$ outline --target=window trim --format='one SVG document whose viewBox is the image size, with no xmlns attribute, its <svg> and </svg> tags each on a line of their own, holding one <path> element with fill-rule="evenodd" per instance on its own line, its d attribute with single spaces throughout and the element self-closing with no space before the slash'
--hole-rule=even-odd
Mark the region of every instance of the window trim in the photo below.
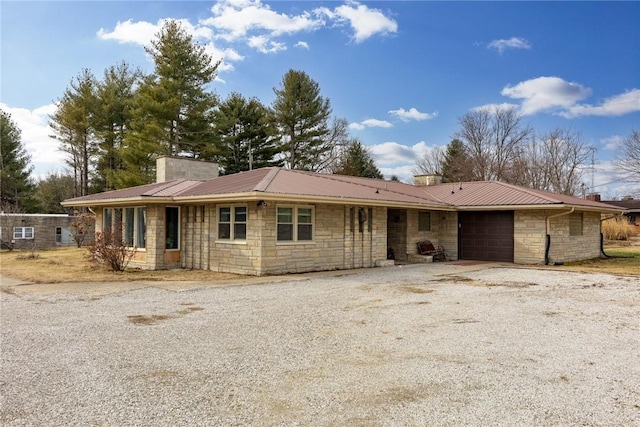
<svg viewBox="0 0 640 427">
<path fill-rule="evenodd" d="M 35 237 L 35 230 L 33 226 L 23 226 L 19 227 L 13 227 L 13 239 L 16 240 L 33 240 Z M 30 230 L 30 237 L 27 237 L 27 230 Z M 19 230 L 19 234 L 17 233 Z"/>
<path fill-rule="evenodd" d="M 216 237 L 216 243 L 239 244 L 246 244 L 249 225 L 249 210 L 247 204 L 226 204 L 217 206 Z M 235 238 L 236 224 L 245 224 L 245 238 Z M 246 217 L 244 222 L 236 222 L 236 208 L 244 208 Z M 229 238 L 220 238 L 220 224 L 229 224 Z M 230 218 L 229 222 L 221 222 L 221 209 L 229 209 Z"/>
<path fill-rule="evenodd" d="M 275 237 L 277 246 L 278 245 L 307 244 L 311 244 L 315 243 L 316 235 L 316 231 L 315 206 L 309 205 L 280 204 L 276 206 L 276 214 L 275 218 L 276 228 L 276 232 Z M 281 208 L 292 208 L 292 222 L 293 231 L 292 240 L 278 240 L 278 227 L 280 223 L 278 221 L 278 210 Z M 298 213 L 299 209 L 311 209 L 311 239 L 305 240 L 300 240 L 298 234 Z"/>
<path fill-rule="evenodd" d="M 418 231 L 421 232 L 431 232 L 432 230 L 431 211 L 425 210 L 419 210 L 418 213 Z M 424 229 L 421 228 L 421 216 L 423 215 L 427 215 L 427 227 Z"/>
<path fill-rule="evenodd" d="M 136 250 L 137 251 L 146 251 L 147 232 L 146 215 L 145 213 L 144 230 L 144 246 L 140 246 L 139 238 L 140 238 L 138 227 L 139 225 L 139 215 L 142 210 L 147 210 L 147 206 L 126 206 L 122 207 L 107 207 L 103 208 L 103 227 L 102 231 L 104 232 L 107 227 L 107 217 L 109 217 L 111 223 L 109 227 L 113 232 L 117 217 L 116 211 L 120 210 L 121 214 L 120 222 L 121 224 L 121 235 L 123 243 L 127 237 L 126 229 L 128 216 L 126 212 L 131 209 L 133 209 L 133 216 L 132 223 L 133 227 L 131 231 L 133 240 L 133 246 L 127 246 L 127 248 Z M 111 211 L 109 215 L 107 215 L 107 211 Z"/>
<path fill-rule="evenodd" d="M 583 212 L 574 212 L 569 215 L 569 236 L 573 237 L 582 236 L 584 235 L 584 216 Z"/>
</svg>

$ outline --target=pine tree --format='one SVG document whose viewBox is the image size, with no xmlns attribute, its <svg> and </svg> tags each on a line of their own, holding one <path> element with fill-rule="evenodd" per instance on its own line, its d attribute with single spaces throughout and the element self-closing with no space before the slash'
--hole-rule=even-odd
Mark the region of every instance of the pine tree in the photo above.
<svg viewBox="0 0 640 427">
<path fill-rule="evenodd" d="M 268 109 L 256 99 L 248 100 L 238 93 L 232 93 L 222 102 L 214 116 L 216 137 L 218 152 L 215 157 L 225 174 L 230 174 L 265 167 L 281 165 L 281 161 L 275 159 L 276 154 L 281 152 L 274 139 L 275 130 L 270 119 Z"/>
<path fill-rule="evenodd" d="M 94 124 L 98 147 L 95 169 L 92 179 L 92 190 L 98 192 L 115 189 L 113 180 L 115 173 L 123 168 L 120 151 L 124 144 L 124 139 L 130 128 L 132 102 L 136 86 L 141 76 L 140 70 L 132 69 L 126 62 L 122 62 L 105 70 L 103 80 L 98 82 L 96 94 L 99 101 L 94 119 Z"/>
<path fill-rule="evenodd" d="M 39 179 L 35 193 L 35 197 L 38 201 L 40 206 L 40 212 L 47 214 L 72 213 L 72 210 L 64 207 L 59 203 L 74 196 L 74 180 L 73 176 L 60 173 L 49 173 L 45 179 Z"/>
<path fill-rule="evenodd" d="M 35 188 L 30 178 L 33 168 L 30 164 L 30 157 L 22 143 L 21 136 L 21 131 L 12 119 L 11 115 L 0 109 L 0 210 L 7 212 L 34 212 L 37 208 L 37 202 L 32 198 Z"/>
<path fill-rule="evenodd" d="M 330 131 L 328 123 L 331 112 L 330 100 L 321 97 L 318 83 L 311 79 L 306 73 L 301 71 L 289 70 L 283 78 L 281 89 L 274 89 L 276 97 L 272 105 L 275 123 L 277 124 L 284 146 L 284 153 L 285 161 L 289 168 L 314 171 L 318 169 L 318 159 L 323 158 L 326 151 L 331 150 L 332 146 L 326 144 Z"/>
<path fill-rule="evenodd" d="M 161 30 L 147 52 L 155 62 L 154 73 L 144 78 L 134 97 L 132 112 L 131 131 L 125 136 L 125 146 L 121 152 L 124 170 L 115 174 L 115 185 L 119 188 L 152 182 L 155 170 L 155 159 L 162 155 L 176 155 L 207 159 L 212 153 L 210 146 L 213 137 L 212 116 L 217 100 L 214 94 L 206 90 L 206 86 L 214 80 L 219 63 L 213 63 L 211 56 L 206 53 L 204 46 L 196 44 L 177 21 L 168 21 Z"/>
<path fill-rule="evenodd" d="M 377 167 L 370 153 L 364 145 L 358 140 L 354 139 L 349 144 L 341 157 L 337 167 L 334 171 L 335 174 L 373 178 L 382 179 L 383 175 Z"/>
<path fill-rule="evenodd" d="M 68 156 L 66 162 L 72 169 L 75 181 L 75 196 L 83 196 L 89 194 L 89 184 L 90 170 L 93 164 L 93 158 L 96 152 L 97 146 L 94 136 L 94 126 L 93 122 L 98 103 L 96 95 L 96 80 L 90 70 L 85 69 L 72 81 L 58 102 L 57 109 L 49 123 L 54 132 L 53 137 L 60 141 L 62 151 L 66 152 Z"/>
<path fill-rule="evenodd" d="M 459 139 L 453 139 L 447 146 L 442 167 L 443 182 L 454 182 L 469 181 L 473 180 L 473 169 L 471 161 L 466 151 L 464 144 Z"/>
</svg>

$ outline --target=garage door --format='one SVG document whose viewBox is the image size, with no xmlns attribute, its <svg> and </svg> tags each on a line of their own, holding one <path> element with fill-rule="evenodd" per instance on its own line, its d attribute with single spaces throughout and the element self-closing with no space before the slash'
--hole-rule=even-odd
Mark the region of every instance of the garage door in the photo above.
<svg viewBox="0 0 640 427">
<path fill-rule="evenodd" d="M 492 261 L 513 262 L 514 242 L 513 238 L 514 230 L 514 216 L 513 211 L 496 211 L 492 212 L 459 212 L 459 258 L 469 260 L 479 260 Z"/>
</svg>

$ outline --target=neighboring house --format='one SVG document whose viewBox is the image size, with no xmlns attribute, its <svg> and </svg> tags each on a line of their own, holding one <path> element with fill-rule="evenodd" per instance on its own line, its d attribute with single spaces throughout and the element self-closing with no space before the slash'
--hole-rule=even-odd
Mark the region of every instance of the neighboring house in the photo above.
<svg viewBox="0 0 640 427">
<path fill-rule="evenodd" d="M 630 196 L 625 196 L 620 200 L 616 200 L 604 201 L 602 202 L 619 207 L 624 209 L 627 211 L 624 214 L 630 224 L 634 226 L 634 230 L 636 233 L 640 233 L 640 199 L 635 199 Z"/>
<path fill-rule="evenodd" d="M 7 249 L 12 246 L 15 249 L 43 249 L 76 245 L 72 234 L 71 225 L 76 217 L 65 214 L 15 214 L 2 212 L 0 215 L 0 244 L 2 249 Z M 86 239 L 88 242 L 93 240 L 93 229 L 90 231 L 91 239 Z"/>
<path fill-rule="evenodd" d="M 427 239 L 445 248 L 448 259 L 501 261 L 522 264 L 554 263 L 598 257 L 601 252 L 601 214 L 620 213 L 622 209 L 603 203 L 524 188 L 499 182 L 476 182 L 428 185 L 428 176 L 416 177 L 416 185 L 366 178 L 321 174 L 277 168 L 267 168 L 218 177 L 215 165 L 208 174 L 213 178 L 203 180 L 205 163 L 188 160 L 185 166 L 171 158 L 178 175 L 167 172 L 167 159 L 158 159 L 159 182 L 67 200 L 62 204 L 71 207 L 89 206 L 96 214 L 96 230 L 122 225 L 124 239 L 136 251 L 131 266 L 150 269 L 185 268 L 258 275 L 370 267 L 387 263 L 390 248 L 398 261 L 409 262 L 417 258 L 417 242 Z M 182 172 L 191 170 L 203 171 L 198 180 Z"/>
</svg>

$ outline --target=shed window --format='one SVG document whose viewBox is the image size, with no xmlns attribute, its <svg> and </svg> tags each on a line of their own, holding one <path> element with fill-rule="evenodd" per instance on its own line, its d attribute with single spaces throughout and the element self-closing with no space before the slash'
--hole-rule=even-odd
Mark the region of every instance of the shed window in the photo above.
<svg viewBox="0 0 640 427">
<path fill-rule="evenodd" d="M 569 215 L 569 236 L 579 236 L 583 235 L 583 213 L 573 213 Z"/>
<path fill-rule="evenodd" d="M 420 211 L 418 214 L 418 231 L 431 231 L 431 216 L 429 211 Z"/>
<path fill-rule="evenodd" d="M 13 230 L 13 238 L 16 239 L 33 239 L 34 237 L 34 227 L 14 227 Z"/>
</svg>

